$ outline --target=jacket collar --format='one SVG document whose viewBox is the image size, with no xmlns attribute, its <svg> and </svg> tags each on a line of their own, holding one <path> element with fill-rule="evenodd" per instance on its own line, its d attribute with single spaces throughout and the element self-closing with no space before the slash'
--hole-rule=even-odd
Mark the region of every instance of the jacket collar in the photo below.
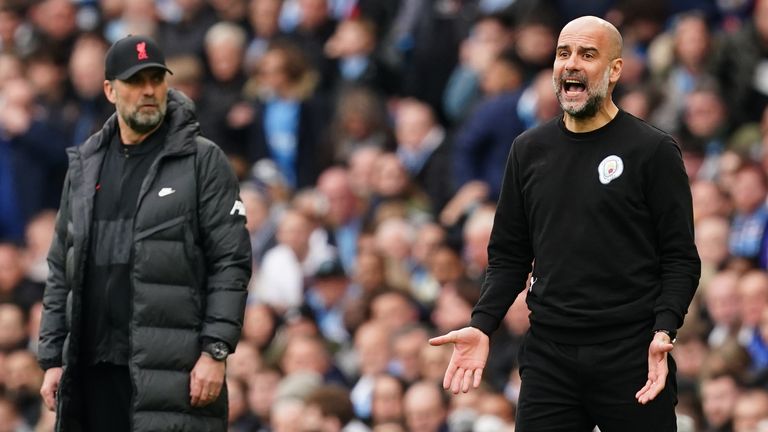
<svg viewBox="0 0 768 432">
<path fill-rule="evenodd" d="M 164 143 L 163 154 L 188 154 L 196 151 L 194 139 L 199 133 L 199 124 L 195 115 L 194 103 L 182 93 L 174 89 L 168 89 L 168 103 L 165 121 L 169 123 L 168 136 Z M 77 150 L 83 159 L 88 159 L 106 146 L 118 130 L 117 113 L 113 113 L 100 130 L 86 140 Z"/>
</svg>

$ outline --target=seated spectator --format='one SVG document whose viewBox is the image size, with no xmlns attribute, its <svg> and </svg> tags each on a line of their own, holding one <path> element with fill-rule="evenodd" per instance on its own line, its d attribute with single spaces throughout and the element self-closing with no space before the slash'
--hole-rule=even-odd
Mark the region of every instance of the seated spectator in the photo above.
<svg viewBox="0 0 768 432">
<path fill-rule="evenodd" d="M 764 428 L 768 421 L 768 393 L 765 389 L 755 388 L 746 390 L 739 395 L 735 403 L 733 417 L 733 432 L 747 432 L 758 431 Z"/>
<path fill-rule="evenodd" d="M 383 151 L 394 151 L 396 147 L 394 135 L 387 123 L 388 121 L 383 102 L 373 90 L 363 87 L 344 88 L 339 94 L 335 106 L 333 119 L 328 131 L 330 146 L 333 150 L 333 160 L 337 163 L 348 163 L 353 165 L 351 157 L 358 149 L 373 148 Z"/>
<path fill-rule="evenodd" d="M 103 88 L 104 83 L 103 66 L 108 45 L 102 38 L 92 34 L 82 34 L 76 41 L 71 55 L 68 61 L 68 70 L 72 91 L 61 102 L 59 107 L 51 106 L 59 119 L 52 120 L 59 125 L 66 137 L 66 146 L 76 146 L 82 144 L 91 135 L 99 130 L 104 123 L 114 112 L 115 108 L 106 98 Z"/>
<path fill-rule="evenodd" d="M 404 397 L 404 409 L 406 424 L 409 432 L 447 432 L 446 418 L 447 418 L 448 399 L 438 383 L 426 381 L 419 381 L 408 388 Z"/>
<path fill-rule="evenodd" d="M 420 369 L 420 375 L 422 380 L 432 382 L 438 385 L 442 385 L 443 374 L 438 371 L 448 366 L 451 356 L 451 350 L 446 348 L 445 346 L 437 347 L 429 345 L 423 346 L 419 357 L 421 362 Z"/>
<path fill-rule="evenodd" d="M 271 432 L 297 432 L 301 430 L 305 405 L 302 399 L 296 398 L 283 398 L 276 401 L 270 408 L 269 424 Z"/>
<path fill-rule="evenodd" d="M 471 214 L 463 228 L 463 256 L 466 267 L 467 275 L 470 279 L 480 282 L 482 282 L 488 262 L 487 250 L 493 225 L 495 212 L 495 208 L 489 204 L 478 208 Z"/>
<path fill-rule="evenodd" d="M 706 283 L 717 271 L 723 268 L 730 256 L 728 248 L 729 224 L 726 218 L 718 216 L 712 216 L 697 220 L 695 224 L 695 230 L 696 236 L 695 241 L 701 261 L 702 271 L 702 282 Z"/>
<path fill-rule="evenodd" d="M 43 372 L 38 365 L 36 356 L 28 350 L 17 350 L 8 354 L 4 362 L 4 371 L 6 395 L 15 405 L 24 421 L 27 425 L 36 425 L 40 417 L 42 406 L 42 399 L 39 393 L 43 380 Z"/>
<path fill-rule="evenodd" d="M 381 374 L 376 377 L 374 381 L 371 408 L 371 423 L 374 427 L 390 423 L 402 424 L 404 419 L 403 408 L 404 384 L 397 378 L 387 374 Z"/>
<path fill-rule="evenodd" d="M 335 88 L 340 89 L 353 86 L 365 87 L 385 95 L 394 94 L 397 90 L 399 80 L 386 64 L 376 56 L 377 37 L 373 22 L 364 17 L 353 17 L 341 21 L 325 44 L 324 51 L 327 58 L 334 60 L 337 66 Z"/>
<path fill-rule="evenodd" d="M 461 188 L 474 181 L 479 181 L 485 184 L 488 189 L 488 196 L 494 200 L 498 198 L 507 157 L 514 139 L 525 130 L 526 126 L 518 115 L 518 105 L 522 94 L 519 67 L 516 61 L 503 56 L 494 61 L 494 69 L 489 70 L 484 86 L 488 86 L 487 95 L 461 125 L 456 135 L 452 159 L 452 165 L 455 176 L 452 180 L 454 187 Z M 512 71 L 507 79 L 512 84 L 494 84 L 490 72 L 494 72 L 496 68 L 503 70 L 508 69 Z M 502 89 L 502 91 L 495 90 L 495 87 Z"/>
<path fill-rule="evenodd" d="M 342 374 L 333 362 L 330 353 L 323 340 L 317 337 L 297 336 L 288 340 L 284 351 L 280 361 L 280 366 L 283 372 L 286 377 L 296 373 L 308 372 L 317 374 L 322 377 L 324 383 L 337 383 L 345 386 L 347 379 Z"/>
<path fill-rule="evenodd" d="M 731 224 L 731 231 L 729 241 L 729 250 L 732 256 L 742 259 L 750 263 L 757 263 L 761 252 L 760 248 L 768 218 L 768 206 L 766 206 L 766 195 L 768 191 L 768 181 L 765 173 L 759 165 L 753 164 L 747 164 L 736 170 L 733 186 L 730 191 L 735 212 Z M 765 264 L 764 258 L 761 264 Z"/>
<path fill-rule="evenodd" d="M 423 222 L 430 219 L 432 206 L 430 198 L 413 180 L 398 156 L 392 153 L 384 153 L 379 155 L 371 168 L 371 179 L 372 193 L 368 213 L 365 218 L 366 222 L 375 226 L 388 216 L 387 212 L 403 217 L 414 223 Z"/>
<path fill-rule="evenodd" d="M 440 285 L 430 272 L 430 264 L 437 251 L 446 240 L 446 231 L 438 224 L 430 222 L 422 225 L 417 229 L 415 240 L 412 249 L 412 257 L 414 266 L 411 272 L 410 285 L 412 293 L 420 303 L 426 306 L 433 304 L 438 295 Z"/>
<path fill-rule="evenodd" d="M 477 19 L 467 37 L 463 40 L 459 49 L 459 63 L 454 69 L 444 91 L 444 111 L 451 122 L 457 123 L 461 122 L 481 98 L 481 79 L 487 73 L 494 61 L 501 52 L 512 45 L 513 39 L 513 31 L 510 20 L 502 14 L 495 14 L 482 16 Z"/>
<path fill-rule="evenodd" d="M 656 38 L 649 49 L 651 56 L 663 50 L 670 51 L 661 56 L 656 56 L 662 61 L 650 62 L 652 71 L 660 85 L 663 101 L 653 117 L 653 123 L 663 130 L 674 133 L 678 125 L 674 123 L 684 112 L 686 96 L 699 86 L 702 81 L 708 81 L 713 78 L 707 73 L 712 67 L 707 63 L 713 58 L 712 53 L 714 46 L 707 19 L 703 14 L 693 11 L 674 17 L 672 28 L 669 32 Z"/>
<path fill-rule="evenodd" d="M 191 55 L 202 56 L 206 31 L 216 23 L 217 17 L 208 3 L 202 0 L 188 0 L 177 4 L 175 10 L 169 14 L 160 13 L 161 19 L 155 34 L 158 44 L 163 47 L 166 56 L 170 57 L 178 55 Z"/>
<path fill-rule="evenodd" d="M 283 5 L 283 0 L 252 0 L 248 2 L 248 12 L 247 17 L 250 29 L 251 39 L 247 47 L 244 57 L 245 69 L 250 74 L 255 70 L 261 57 L 266 51 L 270 43 L 275 39 L 281 35 L 278 20 L 281 8 Z"/>
<path fill-rule="evenodd" d="M 4 303 L 0 305 L 0 353 L 9 353 L 19 349 L 23 349 L 27 347 L 28 339 L 26 321 L 22 309 L 17 305 L 10 303 Z"/>
<path fill-rule="evenodd" d="M 677 379 L 681 387 L 689 385 L 693 387 L 701 375 L 703 365 L 709 349 L 706 342 L 705 331 L 703 324 L 687 320 L 678 332 L 677 339 L 675 343 L 675 358 L 677 366 Z"/>
<path fill-rule="evenodd" d="M 22 250 L 14 244 L 0 242 L 0 301 L 5 302 L 11 302 L 23 309 L 24 313 L 28 313 L 33 304 L 42 300 L 44 286 L 40 283 L 35 283 L 26 277 L 26 269 L 24 263 Z"/>
<path fill-rule="evenodd" d="M 429 338 L 429 333 L 426 328 L 420 325 L 412 324 L 401 327 L 392 334 L 391 341 L 393 357 L 388 370 L 404 384 L 411 384 L 417 381 L 421 378 L 421 371 L 422 363 L 421 354 Z"/>
<path fill-rule="evenodd" d="M 718 374 L 704 378 L 700 384 L 701 401 L 707 432 L 726 431 L 731 431 L 733 426 L 734 410 L 737 400 L 741 391 L 740 385 L 735 377 L 727 374 Z"/>
<path fill-rule="evenodd" d="M 393 332 L 410 324 L 414 324 L 419 322 L 419 309 L 416 300 L 406 292 L 396 289 L 390 289 L 376 293 L 370 300 L 368 307 L 368 315 L 371 320 L 382 322 Z"/>
<path fill-rule="evenodd" d="M 761 339 L 759 333 L 759 328 L 764 310 L 768 310 L 768 274 L 761 270 L 751 270 L 740 277 L 738 284 L 738 294 L 740 301 L 740 306 L 741 324 L 740 335 L 743 335 L 742 343 L 746 346 L 753 358 L 753 366 L 758 367 L 768 366 L 768 349 L 761 346 Z M 758 365 L 757 358 L 765 356 L 763 360 Z"/>
<path fill-rule="evenodd" d="M 358 147 L 351 151 L 348 160 L 350 180 L 350 185 L 356 195 L 367 202 L 374 194 L 374 168 L 383 151 L 375 146 L 366 145 Z"/>
<path fill-rule="evenodd" d="M 26 270 L 26 278 L 35 283 L 40 284 L 44 284 L 48 275 L 48 269 L 47 256 L 52 242 L 54 231 L 56 212 L 52 210 L 46 210 L 35 216 L 27 225 L 25 232 L 25 242 L 23 252 L 23 256 L 24 266 Z"/>
<path fill-rule="evenodd" d="M 248 153 L 244 141 L 244 121 L 235 121 L 231 115 L 236 106 L 243 101 L 243 89 L 246 79 L 243 70 L 243 56 L 246 48 L 247 34 L 241 27 L 231 22 L 223 21 L 213 25 L 206 32 L 203 46 L 208 74 L 202 82 L 200 100 L 196 107 L 202 134 L 219 145 L 229 158 L 238 178 L 243 178 L 248 169 Z"/>
<path fill-rule="evenodd" d="M 280 324 L 278 316 L 275 310 L 267 304 L 256 301 L 249 301 L 246 306 L 241 337 L 241 341 L 250 344 L 260 352 L 264 353 L 268 350 L 274 339 L 279 328 Z"/>
<path fill-rule="evenodd" d="M 443 286 L 438 297 L 431 315 L 431 322 L 435 324 L 438 334 L 444 334 L 453 330 L 457 330 L 468 325 L 471 317 L 472 308 L 480 297 L 480 286 L 466 279 L 461 279 Z"/>
<path fill-rule="evenodd" d="M 724 192 L 716 182 L 700 180 L 696 180 L 691 185 L 691 189 L 693 204 L 694 221 L 713 216 L 722 217 L 727 217 L 730 213 L 730 203 L 728 198 Z"/>
<path fill-rule="evenodd" d="M 437 215 L 449 200 L 452 193 L 452 145 L 447 132 L 438 122 L 431 108 L 424 102 L 414 99 L 406 99 L 398 102 L 395 113 L 395 134 L 397 142 L 397 156 L 408 174 L 418 188 L 426 193 L 429 198 L 433 215 Z"/>
<path fill-rule="evenodd" d="M 324 385 L 312 391 L 306 398 L 302 426 L 302 431 L 345 432 L 370 432 L 370 429 L 357 419 L 355 415 L 348 390 L 340 386 Z"/>
<path fill-rule="evenodd" d="M 264 361 L 261 354 L 255 346 L 247 342 L 241 340 L 237 345 L 235 351 L 228 357 L 226 374 L 228 378 L 231 378 L 241 383 L 248 383 L 260 368 L 261 370 Z"/>
<path fill-rule="evenodd" d="M 246 400 L 246 388 L 244 383 L 238 379 L 230 378 L 226 379 L 228 402 L 228 432 L 250 432 L 256 430 L 260 426 L 260 422 L 253 414 L 249 412 Z"/>
<path fill-rule="evenodd" d="M 709 346 L 713 348 L 723 345 L 729 340 L 737 336 L 741 320 L 739 307 L 740 303 L 738 295 L 738 283 L 739 275 L 734 271 L 725 270 L 716 274 L 705 288 L 703 292 L 704 304 L 713 328 L 709 331 L 708 342 Z"/>
<path fill-rule="evenodd" d="M 250 238 L 254 273 L 257 273 L 266 251 L 275 246 L 276 241 L 277 219 L 276 215 L 272 211 L 270 199 L 265 191 L 252 182 L 243 182 L 240 188 L 240 197 L 245 207 L 247 216 L 246 225 Z"/>
<path fill-rule="evenodd" d="M 23 432 L 27 432 L 31 431 L 30 425 L 26 423 L 24 419 L 20 414 L 18 409 L 13 402 L 4 396 L 0 396 L 0 430 L 4 431 Z"/>
<path fill-rule="evenodd" d="M 354 407 L 354 412 L 357 417 L 363 420 L 370 420 L 372 411 L 372 400 L 375 380 L 377 376 L 386 372 L 391 358 L 390 331 L 382 322 L 370 321 L 361 325 L 357 330 L 354 336 L 354 352 L 357 358 L 357 370 L 358 378 L 351 390 L 350 396 Z"/>
<path fill-rule="evenodd" d="M 298 21 L 294 28 L 286 31 L 286 37 L 300 47 L 312 66 L 319 74 L 321 89 L 326 90 L 331 88 L 337 76 L 335 62 L 326 56 L 323 48 L 334 33 L 338 23 L 329 14 L 328 0 L 298 0 Z"/>
<path fill-rule="evenodd" d="M 328 242 L 335 246 L 340 259 L 345 271 L 350 274 L 354 271 L 357 248 L 357 239 L 363 227 L 364 204 L 355 194 L 352 188 L 349 170 L 339 167 L 333 167 L 323 171 L 318 180 L 316 188 L 320 196 L 326 200 L 327 206 L 324 219 L 324 228 L 328 235 Z"/>
<path fill-rule="evenodd" d="M 43 209 L 56 207 L 61 193 L 63 174 L 67 159 L 64 149 L 68 144 L 51 126 L 50 120 L 45 117 L 41 107 L 35 100 L 36 95 L 30 81 L 21 77 L 8 81 L 2 90 L 2 106 L 0 106 L 0 241 L 5 240 L 19 241 L 23 239 L 24 229 L 29 220 Z"/>
<path fill-rule="evenodd" d="M 344 312 L 347 302 L 352 296 L 349 279 L 339 259 L 334 256 L 320 264 L 314 274 L 312 283 L 308 288 L 305 295 L 305 303 L 313 312 L 321 334 L 327 340 L 336 344 L 343 344 L 349 340 L 350 336 L 345 326 L 344 319 Z"/>
<path fill-rule="evenodd" d="M 395 287 L 404 289 L 411 293 L 412 288 L 410 284 L 413 270 L 415 266 L 415 261 L 412 255 L 416 232 L 412 224 L 400 217 L 390 217 L 379 224 L 374 234 L 375 247 L 377 252 L 382 254 L 386 262 L 387 280 L 391 282 Z"/>
<path fill-rule="evenodd" d="M 433 252 L 429 258 L 428 265 L 430 276 L 436 283 L 440 287 L 444 286 L 449 283 L 454 282 L 465 276 L 464 264 L 459 253 L 453 247 L 446 245 L 441 245 Z"/>
<path fill-rule="evenodd" d="M 266 253 L 258 276 L 253 278 L 251 291 L 259 300 L 268 304 L 280 313 L 285 312 L 288 308 L 298 306 L 303 302 L 303 294 L 306 287 L 305 278 L 311 277 L 319 266 L 330 254 L 324 243 L 320 244 L 311 242 L 309 237 L 313 234 L 312 223 L 307 216 L 297 210 L 288 210 L 283 216 L 277 231 L 278 244 Z"/>
<path fill-rule="evenodd" d="M 248 382 L 248 391 L 247 400 L 249 411 L 258 418 L 260 425 L 265 426 L 270 424 L 271 409 L 275 404 L 275 397 L 277 388 L 282 376 L 277 370 L 269 368 L 264 368 L 257 371 L 253 377 Z"/>
<path fill-rule="evenodd" d="M 265 158 L 273 160 L 291 191 L 314 185 L 320 171 L 328 165 L 331 157 L 330 149 L 318 148 L 320 131 L 327 115 L 322 100 L 315 96 L 316 74 L 311 68 L 304 53 L 295 45 L 284 42 L 273 42 L 262 57 L 255 76 L 246 85 L 246 91 L 253 100 L 251 121 L 240 121 L 250 125 L 247 134 L 247 153 L 249 164 Z"/>
<path fill-rule="evenodd" d="M 726 109 L 721 97 L 719 90 L 713 82 L 707 82 L 692 90 L 685 98 L 685 110 L 680 129 L 680 140 L 684 146 L 695 146 L 700 148 L 704 153 L 705 158 L 702 166 L 698 171 L 696 179 L 713 180 L 717 177 L 717 167 L 718 159 L 725 149 L 727 141 L 728 121 Z"/>
</svg>

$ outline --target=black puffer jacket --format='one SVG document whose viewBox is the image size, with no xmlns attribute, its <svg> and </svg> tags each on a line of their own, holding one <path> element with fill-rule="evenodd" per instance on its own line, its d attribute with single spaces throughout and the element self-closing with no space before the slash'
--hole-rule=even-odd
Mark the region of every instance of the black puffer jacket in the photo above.
<svg viewBox="0 0 768 432">
<path fill-rule="evenodd" d="M 191 101 L 171 89 L 168 98 L 169 133 L 157 161 L 151 167 L 142 185 L 134 221 L 131 280 L 132 313 L 130 323 L 130 372 L 133 385 L 132 431 L 226 431 L 227 395 L 225 390 L 214 404 L 201 408 L 192 408 L 189 401 L 189 373 L 201 354 L 201 337 L 220 339 L 234 348 L 240 336 L 251 262 L 249 240 L 244 224 L 245 212 L 239 200 L 238 184 L 222 151 L 214 144 L 200 136 Z M 77 383 L 81 297 L 96 184 L 102 160 L 111 138 L 117 131 L 117 119 L 113 115 L 101 130 L 79 147 L 68 150 L 70 165 L 57 221 L 55 237 L 48 258 L 50 273 L 45 292 L 39 347 L 39 362 L 44 369 L 64 365 L 64 371 L 57 398 L 57 431 L 79 431 L 78 416 L 80 393 Z"/>
</svg>

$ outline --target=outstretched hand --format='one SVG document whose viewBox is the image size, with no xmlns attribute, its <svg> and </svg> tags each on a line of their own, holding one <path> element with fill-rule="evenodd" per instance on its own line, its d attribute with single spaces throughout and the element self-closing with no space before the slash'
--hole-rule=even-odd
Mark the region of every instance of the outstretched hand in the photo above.
<svg viewBox="0 0 768 432">
<path fill-rule="evenodd" d="M 443 382 L 443 388 L 451 390 L 455 395 L 461 391 L 465 393 L 471 388 L 478 388 L 481 382 L 483 369 L 486 363 L 489 351 L 489 339 L 487 335 L 475 327 L 466 327 L 431 339 L 428 342 L 435 347 L 449 343 L 454 344 L 454 348 Z"/>
<path fill-rule="evenodd" d="M 658 396 L 665 386 L 668 373 L 667 353 L 671 351 L 674 347 L 668 335 L 662 332 L 657 332 L 650 344 L 648 352 L 648 379 L 644 387 L 636 393 L 636 398 L 640 404 L 646 404 Z"/>
</svg>

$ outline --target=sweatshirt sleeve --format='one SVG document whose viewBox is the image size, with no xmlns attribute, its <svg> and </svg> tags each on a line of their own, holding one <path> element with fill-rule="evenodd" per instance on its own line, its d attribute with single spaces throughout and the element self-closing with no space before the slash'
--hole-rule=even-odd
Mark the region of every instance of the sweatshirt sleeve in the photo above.
<svg viewBox="0 0 768 432">
<path fill-rule="evenodd" d="M 675 331 L 681 326 L 696 289 L 700 275 L 700 261 L 694 241 L 691 192 L 678 144 L 670 137 L 666 135 L 659 144 L 647 167 L 646 196 L 655 227 L 661 271 L 661 292 L 654 305 L 655 319 L 654 330 L 661 329 Z"/>
<path fill-rule="evenodd" d="M 518 145 L 514 143 L 508 159 L 488 248 L 489 260 L 484 283 L 482 287 L 481 296 L 472 312 L 471 325 L 489 335 L 494 332 L 519 293 L 523 290 L 532 266 L 533 254 L 527 217 L 523 198 L 518 157 Z"/>
</svg>

